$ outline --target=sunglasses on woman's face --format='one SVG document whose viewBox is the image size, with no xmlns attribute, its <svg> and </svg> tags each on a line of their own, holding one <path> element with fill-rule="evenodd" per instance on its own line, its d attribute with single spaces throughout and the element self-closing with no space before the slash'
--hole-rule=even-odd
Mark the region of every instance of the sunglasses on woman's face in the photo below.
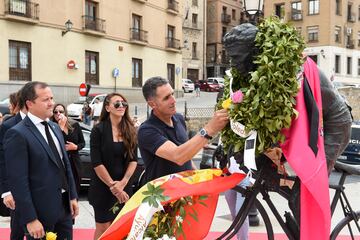
<svg viewBox="0 0 360 240">
<path fill-rule="evenodd" d="M 115 101 L 117 102 L 113 103 L 114 108 L 116 109 L 120 107 L 122 107 L 126 108 L 128 105 L 128 103 L 124 101 Z"/>
<path fill-rule="evenodd" d="M 59 114 L 57 113 L 62 114 L 65 112 L 61 110 L 57 111 L 59 110 L 56 110 L 52 112 L 55 114 Z"/>
</svg>

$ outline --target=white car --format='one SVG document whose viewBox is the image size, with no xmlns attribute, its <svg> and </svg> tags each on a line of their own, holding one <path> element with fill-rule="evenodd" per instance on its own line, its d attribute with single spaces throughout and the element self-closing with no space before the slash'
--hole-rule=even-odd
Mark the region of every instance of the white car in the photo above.
<svg viewBox="0 0 360 240">
<path fill-rule="evenodd" d="M 81 117 L 83 105 L 85 101 L 88 102 L 90 107 L 92 108 L 94 104 L 96 99 L 99 99 L 102 105 L 107 94 L 89 94 L 88 97 L 79 97 L 79 100 L 75 102 L 68 105 L 67 108 L 68 116 L 74 119 L 79 120 L 81 119 Z"/>
<path fill-rule="evenodd" d="M 209 77 L 208 79 L 207 77 L 207 82 L 210 84 L 219 84 L 219 87 L 222 88 L 224 87 L 224 78 L 218 77 Z"/>
<path fill-rule="evenodd" d="M 182 79 L 182 88 L 186 94 L 186 92 L 193 92 L 194 90 L 194 83 L 189 79 Z"/>
</svg>

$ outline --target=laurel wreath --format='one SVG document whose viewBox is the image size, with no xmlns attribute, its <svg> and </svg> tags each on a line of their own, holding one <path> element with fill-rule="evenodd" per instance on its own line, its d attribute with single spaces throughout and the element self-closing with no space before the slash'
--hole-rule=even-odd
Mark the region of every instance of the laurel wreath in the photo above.
<svg viewBox="0 0 360 240">
<path fill-rule="evenodd" d="M 281 22 L 277 17 L 271 17 L 262 21 L 258 27 L 259 30 L 256 36 L 255 45 L 259 50 L 259 54 L 255 56 L 253 62 L 257 65 L 257 69 L 246 76 L 240 75 L 238 71 L 234 68 L 230 69 L 233 77 L 232 89 L 234 92 L 240 89 L 244 96 L 241 103 L 235 103 L 231 102 L 230 89 L 230 81 L 229 76 L 225 76 L 225 85 L 223 99 L 219 101 L 218 108 L 223 108 L 222 103 L 227 101 L 230 118 L 241 123 L 245 126 L 246 131 L 257 130 L 256 154 L 260 153 L 272 146 L 275 143 L 282 142 L 286 139 L 280 130 L 290 127 L 292 119 L 298 114 L 294 107 L 296 103 L 295 98 L 299 89 L 299 84 L 296 77 L 303 62 L 302 53 L 305 47 L 305 42 L 297 29 L 289 24 Z M 234 133 L 228 125 L 221 133 L 223 145 L 226 151 L 233 144 L 235 152 L 243 150 L 245 139 L 240 137 Z"/>
</svg>

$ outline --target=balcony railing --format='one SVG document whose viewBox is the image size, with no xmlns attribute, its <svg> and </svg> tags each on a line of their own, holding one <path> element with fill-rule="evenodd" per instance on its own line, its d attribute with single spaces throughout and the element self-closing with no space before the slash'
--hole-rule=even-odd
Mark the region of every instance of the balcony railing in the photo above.
<svg viewBox="0 0 360 240">
<path fill-rule="evenodd" d="M 85 30 L 91 30 L 103 33 L 105 33 L 105 21 L 104 19 L 96 18 L 92 16 L 86 15 L 84 15 L 82 16 L 84 25 L 83 26 Z"/>
<path fill-rule="evenodd" d="M 294 21 L 298 21 L 303 19 L 303 16 L 302 11 L 298 11 L 292 10 L 294 11 L 290 12 L 289 17 L 290 20 Z"/>
<path fill-rule="evenodd" d="M 355 45 L 354 44 L 354 40 L 351 40 L 351 39 L 347 41 L 346 48 L 353 49 L 354 49 Z"/>
<path fill-rule="evenodd" d="M 148 32 L 137 28 L 130 28 L 130 40 L 134 41 L 138 41 L 146 43 L 148 42 Z"/>
<path fill-rule="evenodd" d="M 229 64 L 230 62 L 230 58 L 225 54 L 221 54 L 221 63 L 224 64 Z"/>
<path fill-rule="evenodd" d="M 175 12 L 179 12 L 179 3 L 176 1 L 172 0 L 168 0 L 168 10 L 174 11 Z"/>
<path fill-rule="evenodd" d="M 176 49 L 180 49 L 180 40 L 174 38 L 168 37 L 166 39 L 166 48 Z"/>
<path fill-rule="evenodd" d="M 40 4 L 25 0 L 5 0 L 5 14 L 23 17 L 35 20 L 39 20 L 39 5 Z"/>
<path fill-rule="evenodd" d="M 203 23 L 198 21 L 198 22 L 185 21 L 183 24 L 183 27 L 188 28 L 197 29 L 201 29 L 203 28 L 202 24 Z"/>
<path fill-rule="evenodd" d="M 231 15 L 224 13 L 221 14 L 221 19 L 222 23 L 230 23 L 231 21 Z"/>
<path fill-rule="evenodd" d="M 348 22 L 352 22 L 352 23 L 356 21 L 356 17 L 355 14 L 351 13 L 352 14 L 348 14 L 347 20 Z"/>
</svg>

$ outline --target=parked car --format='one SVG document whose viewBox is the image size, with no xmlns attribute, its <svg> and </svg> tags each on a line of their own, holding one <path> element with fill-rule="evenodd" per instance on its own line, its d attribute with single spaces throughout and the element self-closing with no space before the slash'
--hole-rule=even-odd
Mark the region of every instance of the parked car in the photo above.
<svg viewBox="0 0 360 240">
<path fill-rule="evenodd" d="M 191 92 L 190 93 L 194 91 L 194 83 L 189 79 L 182 79 L 182 88 L 185 93 L 187 92 Z"/>
<path fill-rule="evenodd" d="M 99 99 L 102 104 L 107 94 L 89 94 L 88 97 L 79 97 L 78 101 L 75 102 L 68 105 L 67 108 L 68 116 L 76 120 L 81 120 L 81 117 L 83 105 L 85 101 L 88 102 L 90 107 L 92 107 L 94 104 L 96 99 Z"/>
<path fill-rule="evenodd" d="M 356 165 L 360 165 L 360 123 L 353 123 L 352 128 L 351 138 L 348 145 L 342 154 L 339 156 L 338 161 L 340 161 L 344 163 Z"/>
<path fill-rule="evenodd" d="M 209 84 L 209 82 L 205 80 L 201 80 L 199 81 L 200 85 L 200 89 L 201 91 L 212 92 L 218 92 L 220 88 L 220 85 L 219 84 L 215 82 L 210 82 Z"/>
<path fill-rule="evenodd" d="M 224 86 L 224 80 L 225 82 L 224 78 L 218 77 L 209 77 L 208 79 L 207 77 L 207 82 L 210 84 L 219 84 L 219 85 L 222 89 Z"/>
<path fill-rule="evenodd" d="M 6 98 L 0 101 L 0 112 L 1 112 L 4 117 L 5 115 L 10 113 L 9 110 L 9 98 Z"/>
<path fill-rule="evenodd" d="M 79 151 L 80 158 L 82 169 L 80 176 L 81 176 L 81 188 L 85 188 L 89 187 L 90 183 L 91 173 L 93 169 L 91 162 L 90 153 L 90 141 L 91 127 L 85 124 L 81 123 L 79 123 L 85 140 L 85 147 Z M 137 187 L 138 181 L 141 177 L 144 171 L 144 163 L 141 156 L 139 149 L 138 151 L 138 165 L 132 177 L 129 181 L 134 183 L 133 184 L 133 189 L 137 191 Z"/>
</svg>

